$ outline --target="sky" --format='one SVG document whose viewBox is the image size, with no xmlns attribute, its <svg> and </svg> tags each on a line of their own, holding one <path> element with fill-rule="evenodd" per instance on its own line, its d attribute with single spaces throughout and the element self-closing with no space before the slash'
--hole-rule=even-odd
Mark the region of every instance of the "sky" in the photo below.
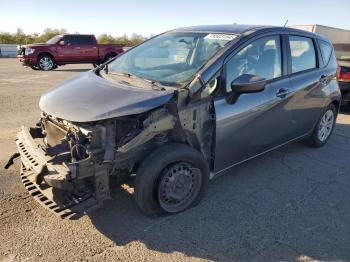
<svg viewBox="0 0 350 262">
<path fill-rule="evenodd" d="M 148 36 L 184 26 L 218 24 L 233 24 L 231 23 L 262 25 L 283 25 L 288 18 L 288 25 L 305 24 L 319 24 L 342 28 L 350 30 L 350 0 L 296 0 L 292 1 L 276 0 L 243 0 L 239 1 L 229 0 L 144 0 L 125 0 L 121 1 L 103 0 L 98 1 L 86 0 L 26 0 L 22 1 L 16 0 L 1 0 L 0 9 L 0 32 L 15 32 L 19 27 L 26 33 L 42 32 L 44 28 L 65 28 L 70 33 L 92 33 L 98 35 L 104 33 L 110 34 L 115 36 L 136 33 Z"/>
</svg>

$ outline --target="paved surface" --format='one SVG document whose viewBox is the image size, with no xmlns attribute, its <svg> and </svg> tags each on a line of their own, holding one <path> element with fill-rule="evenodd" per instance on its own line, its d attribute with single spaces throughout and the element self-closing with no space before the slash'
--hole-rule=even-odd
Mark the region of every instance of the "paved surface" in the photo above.
<svg viewBox="0 0 350 262">
<path fill-rule="evenodd" d="M 199 260 L 240 261 L 309 261 L 313 260 L 336 261 L 350 261 L 350 114 L 345 111 L 339 117 L 335 132 L 327 145 L 319 149 L 308 148 L 299 143 L 292 144 L 239 166 L 211 183 L 207 194 L 200 205 L 182 214 L 155 219 L 146 218 L 138 210 L 132 196 L 119 188 L 113 190 L 111 200 L 107 201 L 103 208 L 77 221 L 61 220 L 49 213 L 30 197 L 20 183 L 18 163 L 9 170 L 0 169 L 0 261 L 56 261 L 60 260 L 119 261 L 176 261 Z M 41 72 L 22 68 L 15 59 L 0 59 L 0 163 L 2 167 L 8 157 L 15 150 L 13 136 L 22 123 L 28 125 L 36 122 L 40 113 L 38 106 L 39 97 L 46 89 L 91 67 L 91 65 L 66 66 L 52 72 Z"/>
</svg>

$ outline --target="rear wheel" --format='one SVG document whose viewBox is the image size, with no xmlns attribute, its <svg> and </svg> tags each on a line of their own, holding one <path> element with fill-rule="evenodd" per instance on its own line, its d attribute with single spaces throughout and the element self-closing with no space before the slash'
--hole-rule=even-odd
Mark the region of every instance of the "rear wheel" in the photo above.
<svg viewBox="0 0 350 262">
<path fill-rule="evenodd" d="M 58 66 L 56 66 L 53 58 L 49 55 L 44 54 L 39 57 L 38 66 L 41 70 L 48 71 L 49 71 Z"/>
<path fill-rule="evenodd" d="M 313 132 L 308 141 L 308 143 L 312 146 L 316 147 L 320 147 L 326 144 L 330 137 L 333 131 L 335 125 L 337 113 L 335 106 L 331 103 L 323 112 L 316 126 L 315 127 Z"/>
<path fill-rule="evenodd" d="M 116 56 L 117 56 L 117 54 L 111 53 L 109 54 L 107 54 L 104 59 L 103 63 L 107 62 L 112 59 Z"/>
<path fill-rule="evenodd" d="M 209 176 L 209 168 L 201 153 L 189 146 L 182 144 L 169 144 L 157 149 L 148 156 L 142 163 L 137 173 L 135 183 L 135 196 L 137 204 L 144 213 L 150 216 L 157 216 L 167 213 L 177 213 L 185 210 L 198 203 L 203 196 L 208 184 Z"/>
</svg>

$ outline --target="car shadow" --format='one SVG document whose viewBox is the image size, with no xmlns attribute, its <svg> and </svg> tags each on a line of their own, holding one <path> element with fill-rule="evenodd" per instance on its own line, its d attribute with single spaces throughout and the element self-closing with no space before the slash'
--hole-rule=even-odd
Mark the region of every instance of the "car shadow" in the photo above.
<svg viewBox="0 0 350 262">
<path fill-rule="evenodd" d="M 130 189 L 116 188 L 112 190 L 112 199 L 106 201 L 103 207 L 89 215 L 92 222 L 97 229 L 117 245 L 122 246 L 132 242 L 141 242 L 149 249 L 164 253 L 181 252 L 187 256 L 222 261 L 242 260 L 246 261 L 251 260 L 266 261 L 295 260 L 350 261 L 350 205 L 348 200 L 350 193 L 350 124 L 337 124 L 336 129 L 328 144 L 321 148 L 310 148 L 300 143 L 294 143 L 238 166 L 211 182 L 206 196 L 198 206 L 179 214 L 157 218 L 150 218 L 143 215 L 138 209 Z"/>
</svg>

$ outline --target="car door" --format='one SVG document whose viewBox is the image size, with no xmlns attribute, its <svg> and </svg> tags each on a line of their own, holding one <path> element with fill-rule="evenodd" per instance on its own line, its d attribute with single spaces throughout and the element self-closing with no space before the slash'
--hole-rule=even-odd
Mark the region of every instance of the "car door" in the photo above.
<svg viewBox="0 0 350 262">
<path fill-rule="evenodd" d="M 320 66 L 321 61 L 320 52 L 317 48 L 316 40 L 313 38 L 301 35 L 289 35 L 287 43 L 289 60 L 289 72 L 291 84 L 292 102 L 288 106 L 288 110 L 290 110 L 292 114 L 293 129 L 296 137 L 304 135 L 311 131 L 314 127 L 325 105 L 326 90 L 324 89 L 332 76 L 330 74 L 326 69 L 321 69 Z"/>
<path fill-rule="evenodd" d="M 71 63 L 78 61 L 81 59 L 80 47 L 77 43 L 77 41 L 76 36 L 72 35 L 67 35 L 62 39 L 64 42 L 63 46 L 59 44 L 57 48 L 57 54 L 58 54 L 57 58 L 58 62 Z"/>
<path fill-rule="evenodd" d="M 222 88 L 226 94 L 216 98 L 214 103 L 216 115 L 216 137 L 215 160 L 215 172 L 220 172 L 232 166 L 255 156 L 280 145 L 290 140 L 293 136 L 293 131 L 290 129 L 291 125 L 291 115 L 287 108 L 291 100 L 288 91 L 290 87 L 290 82 L 287 76 L 282 72 L 285 72 L 285 66 L 282 67 L 282 58 L 284 53 L 282 53 L 282 37 L 279 35 L 269 35 L 252 40 L 226 61 L 223 70 Z M 265 89 L 261 92 L 253 93 L 241 94 L 234 104 L 229 104 L 225 97 L 230 91 L 231 82 L 236 78 L 243 74 L 251 74 L 258 75 L 265 78 L 267 82 Z"/>
<path fill-rule="evenodd" d="M 81 62 L 96 62 L 98 59 L 98 48 L 96 43 L 95 42 L 93 37 L 89 35 L 81 35 L 77 36 L 77 43 L 79 47 L 80 51 L 80 58 Z"/>
</svg>

